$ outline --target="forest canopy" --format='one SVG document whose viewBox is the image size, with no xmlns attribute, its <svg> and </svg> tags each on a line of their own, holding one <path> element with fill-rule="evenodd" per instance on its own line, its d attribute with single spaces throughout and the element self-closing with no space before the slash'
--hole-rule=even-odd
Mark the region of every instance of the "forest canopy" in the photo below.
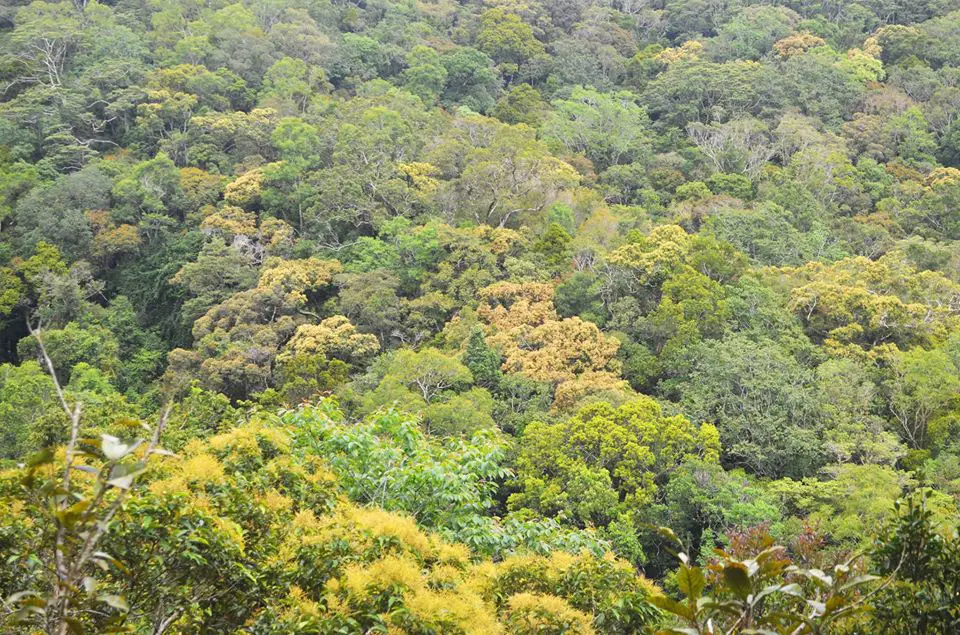
<svg viewBox="0 0 960 635">
<path fill-rule="evenodd" d="M 11 0 L 0 7 L 0 563 L 0 631 L 15 633 L 611 633 L 954 633 L 960 631 L 960 26 L 960 0 L 753 1 L 749 0 L 72 0 L 61 2 Z"/>
</svg>

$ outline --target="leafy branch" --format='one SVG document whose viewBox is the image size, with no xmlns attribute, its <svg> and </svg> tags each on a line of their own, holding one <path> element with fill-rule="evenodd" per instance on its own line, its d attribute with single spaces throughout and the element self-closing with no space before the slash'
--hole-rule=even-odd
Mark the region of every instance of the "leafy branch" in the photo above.
<svg viewBox="0 0 960 635">
<path fill-rule="evenodd" d="M 57 469 L 56 449 L 47 447 L 26 460 L 25 494 L 54 529 L 48 555 L 47 571 L 50 578 L 45 591 L 25 590 L 14 594 L 6 600 L 11 612 L 8 618 L 11 623 L 41 625 L 47 635 L 83 634 L 86 615 L 107 615 L 104 632 L 114 632 L 120 627 L 129 608 L 123 597 L 101 589 L 94 574 L 96 569 L 106 571 L 112 568 L 124 572 L 124 565 L 100 547 L 113 520 L 131 493 L 137 480 L 154 457 L 172 454 L 160 447 L 160 440 L 171 409 L 167 406 L 154 428 L 141 424 L 149 436 L 128 444 L 109 434 L 101 434 L 99 439 L 81 437 L 82 407 L 80 401 L 70 404 L 58 380 L 53 363 L 44 345 L 40 331 L 28 323 L 29 332 L 36 338 L 40 356 L 51 378 L 61 406 L 69 421 L 69 437 L 65 447 L 62 469 Z M 103 611 L 103 605 L 114 611 Z"/>
</svg>

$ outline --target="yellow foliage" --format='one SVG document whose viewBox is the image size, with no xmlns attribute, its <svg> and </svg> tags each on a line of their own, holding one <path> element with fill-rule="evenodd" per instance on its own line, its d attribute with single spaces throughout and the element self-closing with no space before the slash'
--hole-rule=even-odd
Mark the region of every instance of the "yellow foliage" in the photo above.
<svg viewBox="0 0 960 635">
<path fill-rule="evenodd" d="M 321 613 L 321 609 L 318 603 L 309 599 L 300 587 L 294 585 L 289 588 L 288 606 L 284 618 L 294 622 L 298 620 L 301 616 L 305 616 L 313 618 L 318 618 Z"/>
<path fill-rule="evenodd" d="M 245 548 L 245 543 L 242 529 L 239 524 L 228 518 L 220 515 L 214 515 L 214 524 L 223 535 L 236 549 L 242 553 Z"/>
<path fill-rule="evenodd" d="M 156 496 L 162 497 L 180 495 L 189 493 L 189 488 L 185 480 L 181 477 L 172 477 L 153 481 L 148 487 L 149 491 Z"/>
<path fill-rule="evenodd" d="M 290 433 L 268 418 L 256 419 L 206 440 L 194 439 L 181 450 L 182 460 L 162 463 L 147 476 L 154 479 L 135 501 L 145 502 L 144 513 L 158 513 L 162 522 L 152 524 L 150 531 L 168 531 L 171 536 L 189 533 L 188 540 L 208 541 L 225 557 L 239 558 L 247 553 L 290 584 L 287 593 L 267 598 L 266 610 L 278 632 L 313 632 L 335 613 L 362 622 L 376 622 L 376 631 L 451 633 L 482 635 L 505 633 L 590 633 L 591 617 L 550 593 L 569 582 L 596 575 L 602 565 L 604 577 L 614 573 L 614 582 L 588 601 L 570 599 L 589 612 L 592 601 L 610 602 L 620 588 L 637 592 L 636 577 L 626 563 L 604 561 L 586 552 L 577 556 L 560 552 L 548 556 L 514 556 L 499 564 L 486 559 L 475 564 L 467 546 L 451 543 L 418 527 L 414 518 L 340 500 L 331 508 L 331 499 L 312 505 L 310 483 L 333 483 L 320 458 L 291 454 Z M 338 554 L 329 575 L 300 574 L 306 560 L 326 557 L 332 549 Z M 4 493 L 23 476 L 19 471 L 0 472 L 0 505 L 8 504 Z M 229 497 L 204 490 L 211 482 L 232 488 Z M 23 512 L 24 503 L 9 504 L 15 518 Z M 140 523 L 124 523 L 121 531 L 137 531 Z M 250 513 L 248 501 L 260 507 L 260 513 Z M 528 588 L 528 581 L 535 576 L 537 588 Z"/>
<path fill-rule="evenodd" d="M 303 509 L 296 514 L 292 522 L 292 526 L 293 528 L 305 531 L 318 531 L 322 526 L 313 511 L 308 509 Z"/>
<path fill-rule="evenodd" d="M 863 257 L 848 258 L 831 264 L 812 262 L 801 267 L 770 269 L 771 281 L 786 286 L 790 296 L 790 308 L 801 318 L 812 335 L 831 340 L 837 345 L 858 344 L 867 349 L 882 341 L 893 341 L 905 345 L 937 339 L 957 321 L 957 309 L 960 305 L 960 286 L 936 271 L 919 271 L 900 253 L 892 252 L 876 260 Z"/>
<path fill-rule="evenodd" d="M 551 284 L 527 282 L 522 283 L 498 282 L 479 291 L 480 306 L 476 309 L 481 319 L 498 330 L 505 331 L 521 326 L 538 326 L 557 317 L 553 303 L 554 289 Z"/>
<path fill-rule="evenodd" d="M 286 432 L 280 429 L 256 420 L 210 438 L 208 443 L 221 460 L 230 463 L 240 463 L 251 459 L 256 460 L 262 458 L 264 449 L 271 453 L 282 452 L 289 452 L 290 446 L 290 437 Z"/>
<path fill-rule="evenodd" d="M 292 357 L 297 354 L 319 355 L 339 358 L 347 361 L 365 358 L 378 352 L 380 347 L 377 336 L 359 333 L 354 325 L 345 316 L 334 316 L 324 319 L 318 324 L 307 324 L 299 326 L 293 336 L 285 346 L 284 351 L 278 356 L 278 360 Z"/>
<path fill-rule="evenodd" d="M 554 407 L 558 410 L 569 410 L 576 406 L 579 401 L 589 395 L 604 393 L 605 401 L 616 402 L 622 402 L 631 398 L 634 394 L 627 381 L 623 380 L 615 373 L 607 372 L 587 371 L 577 377 L 564 381 L 558 385 L 555 391 Z"/>
<path fill-rule="evenodd" d="M 368 533 L 377 538 L 387 537 L 396 539 L 400 543 L 422 559 L 429 559 L 433 554 L 433 546 L 428 536 L 418 528 L 413 518 L 393 513 L 377 508 L 367 508 L 354 507 L 345 509 L 344 514 L 345 519 L 355 524 L 357 530 Z"/>
<path fill-rule="evenodd" d="M 259 498 L 259 502 L 267 509 L 276 513 L 290 511 L 293 506 L 293 500 L 277 491 L 276 489 L 271 488 Z"/>
<path fill-rule="evenodd" d="M 439 187 L 440 183 L 435 177 L 441 174 L 440 169 L 429 163 L 422 162 L 398 163 L 398 168 L 408 177 L 415 188 L 426 194 L 432 194 L 436 192 Z"/>
<path fill-rule="evenodd" d="M 209 173 L 196 167 L 185 167 L 180 169 L 180 184 L 188 199 L 195 202 L 205 201 L 210 202 L 215 201 L 219 196 L 225 180 L 223 176 Z"/>
<path fill-rule="evenodd" d="M 519 635 L 530 635 L 547 633 L 561 635 L 590 635 L 594 633 L 590 616 L 571 607 L 566 600 L 552 595 L 529 593 L 520 593 L 509 597 L 506 619 L 510 632 Z"/>
<path fill-rule="evenodd" d="M 247 172 L 241 175 L 226 187 L 224 193 L 224 199 L 228 204 L 244 208 L 250 208 L 258 206 L 262 190 L 263 173 L 261 169 L 255 169 Z"/>
<path fill-rule="evenodd" d="M 928 187 L 932 188 L 944 185 L 953 185 L 960 182 L 960 169 L 949 167 L 939 167 L 930 172 L 924 180 L 924 184 Z"/>
<path fill-rule="evenodd" d="M 509 252 L 515 245 L 521 241 L 522 237 L 517 231 L 508 228 L 498 227 L 496 228 L 484 225 L 474 229 L 474 231 L 480 234 L 483 239 L 487 241 L 489 252 L 495 255 L 501 256 Z"/>
<path fill-rule="evenodd" d="M 342 577 L 341 588 L 352 594 L 359 596 L 364 595 L 371 589 L 383 590 L 397 587 L 408 590 L 418 590 L 424 587 L 425 583 L 420 566 L 408 558 L 396 556 L 389 556 L 367 565 L 358 563 L 346 567 Z"/>
<path fill-rule="evenodd" d="M 495 635 L 503 631 L 492 610 L 480 597 L 469 593 L 446 591 L 436 592 L 424 589 L 414 593 L 405 603 L 413 618 L 435 628 L 437 632 L 460 632 L 466 635 Z"/>
<path fill-rule="evenodd" d="M 514 329 L 510 342 L 504 342 L 503 353 L 505 360 L 502 368 L 508 372 L 517 372 L 536 380 L 558 383 L 572 380 L 585 373 L 605 373 L 619 374 L 620 363 L 615 357 L 621 343 L 614 338 L 603 335 L 595 324 L 576 317 L 562 320 L 547 321 L 533 329 Z M 603 378 L 598 375 L 596 383 Z"/>
<path fill-rule="evenodd" d="M 671 64 L 682 61 L 693 61 L 699 59 L 704 47 L 701 42 L 694 40 L 688 40 L 679 47 L 670 48 L 666 48 L 656 56 L 657 61 L 667 64 Z"/>
<path fill-rule="evenodd" d="M 190 482 L 201 484 L 222 484 L 225 479 L 225 473 L 223 467 L 217 459 L 217 458 L 209 454 L 199 454 L 184 460 L 180 464 L 181 477 Z"/>
<path fill-rule="evenodd" d="M 445 564 L 436 564 L 431 571 L 431 583 L 434 587 L 443 588 L 454 588 L 463 582 L 464 574 L 464 570 L 456 566 Z"/>
<path fill-rule="evenodd" d="M 228 238 L 239 235 L 251 236 L 257 234 L 257 218 L 254 213 L 246 211 L 239 207 L 227 205 L 204 218 L 201 224 L 201 229 L 205 231 L 222 233 Z"/>
<path fill-rule="evenodd" d="M 435 537 L 432 544 L 433 559 L 437 562 L 443 565 L 449 565 L 458 567 L 462 567 L 469 563 L 471 555 L 469 550 L 464 544 L 446 542 Z"/>
<path fill-rule="evenodd" d="M 266 246 L 269 252 L 283 248 L 288 248 L 292 246 L 294 242 L 295 234 L 294 229 L 287 223 L 282 220 L 275 218 L 267 218 L 262 220 L 259 229 L 261 242 Z"/>
<path fill-rule="evenodd" d="M 105 255 L 136 252 L 142 242 L 136 225 L 122 224 L 118 226 L 104 230 L 96 235 L 93 244 L 94 252 L 99 255 Z"/>
<path fill-rule="evenodd" d="M 675 225 L 657 226 L 643 241 L 629 243 L 618 248 L 608 255 L 608 261 L 612 264 L 632 271 L 640 284 L 645 284 L 679 267 L 688 253 L 693 238 L 682 228 Z"/>
<path fill-rule="evenodd" d="M 311 257 L 306 259 L 288 260 L 277 258 L 268 259 L 263 268 L 258 284 L 259 288 L 279 288 L 291 303 L 301 305 L 307 302 L 306 292 L 319 289 L 331 283 L 334 275 L 340 272 L 341 268 L 340 263 L 335 260 L 323 260 Z"/>
<path fill-rule="evenodd" d="M 872 35 L 865 40 L 862 48 L 864 52 L 872 57 L 879 59 L 882 57 L 883 50 L 878 37 L 876 35 Z"/>
<path fill-rule="evenodd" d="M 788 58 L 803 54 L 810 49 L 826 45 L 825 40 L 808 32 L 803 32 L 790 35 L 778 41 L 774 45 L 775 49 L 781 57 Z"/>
</svg>

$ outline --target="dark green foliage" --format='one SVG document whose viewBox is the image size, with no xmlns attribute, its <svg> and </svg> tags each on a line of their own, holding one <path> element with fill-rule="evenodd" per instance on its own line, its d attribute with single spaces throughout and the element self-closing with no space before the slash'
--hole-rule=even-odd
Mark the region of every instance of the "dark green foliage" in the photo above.
<svg viewBox="0 0 960 635">
<path fill-rule="evenodd" d="M 948 633 L 960 626 L 960 542 L 956 526 L 937 527 L 935 523 L 930 490 L 922 489 L 903 501 L 897 501 L 897 513 L 877 539 L 871 554 L 877 574 L 894 576 L 894 580 L 879 592 L 873 603 L 872 622 L 878 627 L 889 633 Z"/>
<path fill-rule="evenodd" d="M 502 373 L 500 369 L 501 363 L 501 356 L 487 345 L 483 331 L 479 326 L 471 330 L 462 359 L 463 363 L 470 371 L 476 384 L 491 389 L 496 389 L 501 381 Z"/>
<path fill-rule="evenodd" d="M 13 0 L 0 9 L 0 512 L 1 554 L 19 553 L 0 577 L 0 632 L 14 608 L 53 618 L 33 625 L 52 634 L 114 626 L 134 632 L 495 632 L 634 633 L 665 629 L 786 632 L 952 632 L 956 548 L 947 526 L 960 508 L 960 13 L 959 0 L 737 1 L 692 0 L 364 1 Z M 87 589 L 76 610 L 16 593 L 40 582 L 57 525 L 96 526 L 80 498 L 52 500 L 62 518 L 42 524 L 38 499 L 22 503 L 18 465 L 39 449 L 69 443 L 74 403 L 82 404 L 81 439 L 132 438 L 133 421 L 155 422 L 172 401 L 164 445 L 185 458 L 104 525 L 136 572 L 130 584 L 109 565 L 108 591 Z M 607 549 L 686 598 L 652 609 L 646 584 L 612 560 L 577 554 L 585 547 L 597 555 Z M 650 524 L 672 526 L 691 556 L 678 576 Z M 450 558 L 416 523 L 474 549 Z M 892 504 L 922 481 L 932 487 L 927 506 Z M 357 502 L 411 515 L 406 520 L 353 506 Z M 888 579 L 857 592 L 868 569 Z M 333 481 L 349 508 L 334 514 Z M 88 584 L 70 573 L 68 595 Z M 380 575 L 406 580 L 379 588 Z"/>
</svg>

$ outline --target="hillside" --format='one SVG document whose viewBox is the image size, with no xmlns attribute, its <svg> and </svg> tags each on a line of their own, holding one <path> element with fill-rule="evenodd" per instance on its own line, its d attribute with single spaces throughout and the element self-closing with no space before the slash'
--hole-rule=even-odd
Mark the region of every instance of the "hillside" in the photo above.
<svg viewBox="0 0 960 635">
<path fill-rule="evenodd" d="M 0 562 L 0 632 L 177 633 L 956 633 L 960 626 L 960 0 L 528 0 L 76 0 L 61 2 L 9 0 L 0 10 Z"/>
</svg>

